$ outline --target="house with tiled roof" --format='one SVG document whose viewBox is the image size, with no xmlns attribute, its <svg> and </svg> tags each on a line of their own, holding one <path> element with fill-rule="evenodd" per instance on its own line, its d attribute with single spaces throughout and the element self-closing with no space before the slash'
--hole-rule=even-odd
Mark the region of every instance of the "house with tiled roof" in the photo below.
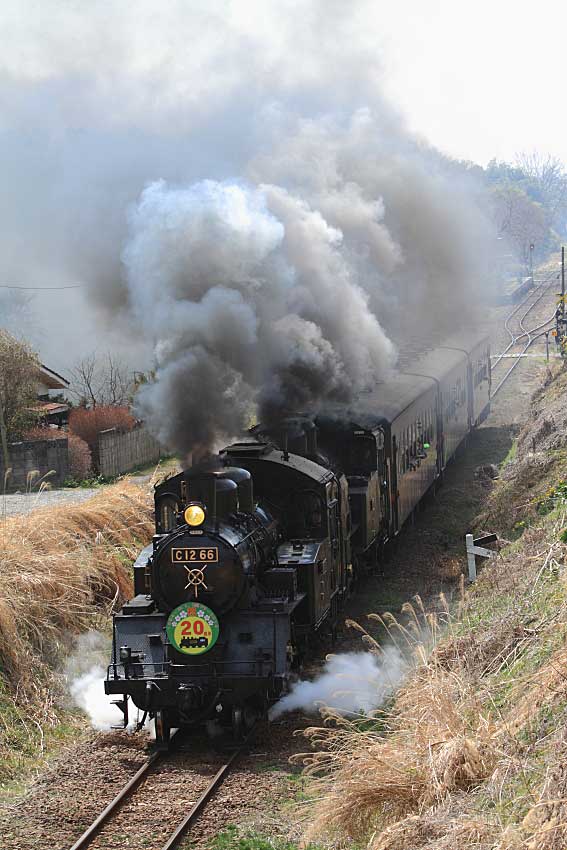
<svg viewBox="0 0 567 850">
<path fill-rule="evenodd" d="M 36 387 L 37 405 L 32 406 L 33 411 L 39 414 L 41 422 L 45 424 L 61 426 L 67 424 L 69 407 L 65 402 L 52 399 L 50 393 L 61 393 L 69 388 L 69 381 L 53 370 L 41 363 L 37 368 Z"/>
</svg>

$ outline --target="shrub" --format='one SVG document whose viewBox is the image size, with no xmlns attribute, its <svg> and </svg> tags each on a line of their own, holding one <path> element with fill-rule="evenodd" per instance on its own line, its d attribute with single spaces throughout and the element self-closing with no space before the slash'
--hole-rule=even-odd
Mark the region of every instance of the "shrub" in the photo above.
<svg viewBox="0 0 567 850">
<path fill-rule="evenodd" d="M 536 504 L 537 513 L 544 516 L 567 501 L 567 481 L 561 480 L 554 486 L 550 486 Z"/>
<path fill-rule="evenodd" d="M 129 431 L 134 428 L 136 421 L 129 411 L 127 407 L 110 405 L 101 405 L 91 409 L 77 408 L 71 411 L 69 422 L 69 431 L 83 440 L 87 443 L 95 459 L 98 451 L 98 435 L 103 431 L 114 428 L 123 431 Z"/>
<path fill-rule="evenodd" d="M 68 447 L 69 471 L 72 478 L 77 481 L 81 481 L 88 477 L 92 470 L 92 457 L 90 449 L 87 443 L 77 435 L 68 433 Z"/>
<path fill-rule="evenodd" d="M 45 426 L 36 426 L 29 429 L 24 433 L 23 438 L 30 441 L 51 440 L 66 439 L 68 436 L 67 432 L 57 428 L 52 428 Z"/>
</svg>

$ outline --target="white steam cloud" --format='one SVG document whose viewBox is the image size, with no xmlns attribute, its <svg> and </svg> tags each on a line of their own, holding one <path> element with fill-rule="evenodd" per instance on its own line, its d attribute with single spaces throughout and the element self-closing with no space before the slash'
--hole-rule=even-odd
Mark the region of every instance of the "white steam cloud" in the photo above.
<svg viewBox="0 0 567 850">
<path fill-rule="evenodd" d="M 112 726 L 120 723 L 122 715 L 118 708 L 112 704 L 111 698 L 104 693 L 104 681 L 106 677 L 106 667 L 110 653 L 110 640 L 102 633 L 91 630 L 78 636 L 73 651 L 66 661 L 64 672 L 67 682 L 68 689 L 74 705 L 80 708 L 89 716 L 92 726 L 99 730 L 109 730 Z"/>
<path fill-rule="evenodd" d="M 294 684 L 291 691 L 270 709 L 270 719 L 276 719 L 287 712 L 301 709 L 309 713 L 315 713 L 322 708 L 330 708 L 342 715 L 355 714 L 368 714 L 379 707 L 389 695 L 393 693 L 407 673 L 408 663 L 399 650 L 392 646 L 387 646 L 379 656 L 366 652 L 353 652 L 329 656 L 321 673 L 311 681 L 300 681 Z"/>
<path fill-rule="evenodd" d="M 88 716 L 94 729 L 107 731 L 114 725 L 118 725 L 121 721 L 122 716 L 116 706 L 112 705 L 110 699 L 104 692 L 104 681 L 106 677 L 106 671 L 104 667 L 94 666 L 87 671 L 70 682 L 69 689 L 75 705 L 83 710 Z"/>
</svg>

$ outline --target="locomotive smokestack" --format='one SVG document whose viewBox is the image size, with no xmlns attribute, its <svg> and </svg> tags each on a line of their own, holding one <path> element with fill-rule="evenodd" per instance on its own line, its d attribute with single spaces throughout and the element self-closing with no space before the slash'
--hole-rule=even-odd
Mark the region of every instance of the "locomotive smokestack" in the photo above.
<svg viewBox="0 0 567 850">
<path fill-rule="evenodd" d="M 253 488 L 252 476 L 248 470 L 237 467 L 228 467 L 218 474 L 218 477 L 222 479 L 228 479 L 234 482 L 238 488 L 238 510 L 245 513 L 252 513 L 254 509 Z"/>
<path fill-rule="evenodd" d="M 216 478 L 214 472 L 201 472 L 193 473 L 187 470 L 184 474 L 187 487 L 187 499 L 190 501 L 198 501 L 203 503 L 207 510 L 207 517 L 208 521 L 215 522 L 217 517 L 217 495 Z"/>
</svg>

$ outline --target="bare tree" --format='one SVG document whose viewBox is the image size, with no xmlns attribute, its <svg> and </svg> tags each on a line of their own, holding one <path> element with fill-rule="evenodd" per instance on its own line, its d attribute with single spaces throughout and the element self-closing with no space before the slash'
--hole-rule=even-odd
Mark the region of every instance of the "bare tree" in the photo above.
<svg viewBox="0 0 567 850">
<path fill-rule="evenodd" d="M 530 180 L 532 184 L 537 190 L 548 214 L 551 227 L 555 226 L 564 219 L 567 212 L 567 175 L 562 161 L 558 157 L 542 154 L 536 151 L 528 153 L 519 153 L 516 158 L 516 164 Z"/>
<path fill-rule="evenodd" d="M 124 362 L 110 352 L 102 355 L 93 352 L 80 359 L 71 371 L 71 390 L 86 406 L 95 407 L 99 405 L 125 405 L 131 400 L 134 382 L 133 375 Z"/>
<path fill-rule="evenodd" d="M 6 444 L 21 437 L 23 433 L 37 418 L 33 411 L 36 400 L 36 385 L 38 378 L 39 361 L 36 354 L 26 342 L 18 340 L 6 331 L 0 328 L 0 434 L 6 467 L 8 462 Z"/>
<path fill-rule="evenodd" d="M 530 261 L 530 245 L 536 244 L 542 244 L 547 237 L 548 230 L 545 213 L 541 204 L 535 202 L 530 199 L 524 190 L 510 183 L 496 185 L 492 192 L 493 213 L 499 236 L 506 238 L 512 249 L 527 268 Z"/>
</svg>

